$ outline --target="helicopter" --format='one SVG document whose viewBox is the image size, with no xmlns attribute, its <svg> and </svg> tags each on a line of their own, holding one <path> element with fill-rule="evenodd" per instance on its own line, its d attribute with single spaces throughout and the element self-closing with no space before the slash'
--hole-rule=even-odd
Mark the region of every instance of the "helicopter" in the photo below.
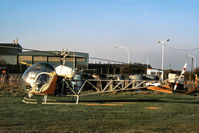
<svg viewBox="0 0 199 133">
<path fill-rule="evenodd" d="M 31 99 L 33 95 L 43 95 L 44 97 L 43 101 L 44 100 L 43 104 L 47 104 L 47 96 L 56 94 L 57 92 L 61 92 L 62 95 L 76 97 L 76 102 L 74 103 L 78 104 L 79 100 L 79 98 L 81 95 L 82 89 L 85 89 L 85 84 L 87 83 L 93 88 L 97 91 L 93 92 L 88 92 L 82 95 L 87 95 L 91 94 L 111 92 L 116 91 L 123 91 L 139 89 L 146 88 L 149 90 L 153 90 L 158 91 L 169 93 L 180 92 L 179 83 L 180 81 L 183 77 L 186 69 L 187 63 L 185 63 L 185 64 L 180 75 L 174 79 L 172 79 L 177 81 L 174 83 L 166 84 L 167 80 L 163 81 L 164 83 L 160 82 L 156 80 L 120 80 L 116 79 L 104 80 L 99 77 L 99 75 L 92 75 L 93 78 L 87 79 L 82 83 L 83 79 L 75 79 L 74 77 L 78 75 L 76 70 L 73 69 L 64 65 L 60 65 L 55 68 L 51 65 L 48 63 L 42 62 L 44 63 L 37 63 L 29 67 L 24 73 L 22 77 L 25 89 L 28 93 L 28 98 L 24 97 L 23 102 L 28 103 L 38 103 L 34 100 L 36 99 Z M 91 83 L 91 82 L 95 83 L 95 85 Z M 129 82 L 126 84 L 125 86 L 125 82 Z M 96 83 L 97 82 L 101 84 L 96 84 Z M 133 84 L 137 84 L 137 86 L 135 85 Z"/>
</svg>

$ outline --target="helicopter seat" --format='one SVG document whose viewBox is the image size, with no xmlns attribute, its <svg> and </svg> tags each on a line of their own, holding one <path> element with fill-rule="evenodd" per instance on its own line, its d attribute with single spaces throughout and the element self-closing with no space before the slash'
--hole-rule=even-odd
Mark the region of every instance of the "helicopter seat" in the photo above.
<svg viewBox="0 0 199 133">
<path fill-rule="evenodd" d="M 33 87 L 31 91 L 28 93 L 31 94 L 41 95 L 50 94 L 54 94 L 56 83 L 57 79 L 57 75 L 56 72 L 50 72 L 52 73 L 45 72 L 43 72 L 39 74 L 35 79 L 35 87 Z"/>
</svg>

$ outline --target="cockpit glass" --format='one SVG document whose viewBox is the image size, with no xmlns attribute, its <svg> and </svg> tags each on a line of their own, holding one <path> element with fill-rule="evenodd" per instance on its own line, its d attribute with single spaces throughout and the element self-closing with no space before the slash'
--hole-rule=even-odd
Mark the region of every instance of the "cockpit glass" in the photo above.
<svg viewBox="0 0 199 133">
<path fill-rule="evenodd" d="M 55 72 L 55 70 L 53 66 L 48 63 L 37 63 L 33 65 L 27 69 L 24 73 L 22 77 L 23 82 L 27 85 L 30 85 L 30 89 L 31 87 L 35 87 L 35 85 L 44 84 L 44 82 L 48 82 L 49 79 L 49 75 L 44 73 L 48 73 Z M 37 81 L 34 80 L 37 79 Z"/>
</svg>

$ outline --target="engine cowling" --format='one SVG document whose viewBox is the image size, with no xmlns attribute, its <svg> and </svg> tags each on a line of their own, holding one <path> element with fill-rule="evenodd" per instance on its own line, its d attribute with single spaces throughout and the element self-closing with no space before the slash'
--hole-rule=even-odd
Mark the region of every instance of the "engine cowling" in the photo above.
<svg viewBox="0 0 199 133">
<path fill-rule="evenodd" d="M 75 70 L 69 67 L 62 65 L 60 65 L 56 67 L 55 70 L 58 76 L 67 77 L 65 78 L 70 78 L 70 79 L 74 77 L 75 73 Z"/>
</svg>

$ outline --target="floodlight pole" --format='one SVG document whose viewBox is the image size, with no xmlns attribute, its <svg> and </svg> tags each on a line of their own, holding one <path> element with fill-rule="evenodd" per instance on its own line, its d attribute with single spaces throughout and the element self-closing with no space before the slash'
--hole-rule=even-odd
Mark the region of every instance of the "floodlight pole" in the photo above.
<svg viewBox="0 0 199 133">
<path fill-rule="evenodd" d="M 189 56 L 192 60 L 192 65 L 191 69 L 193 70 L 191 70 L 193 73 L 194 69 L 194 66 L 196 70 L 197 66 L 196 57 L 192 55 L 187 55 L 188 58 Z M 194 65 L 194 61 L 195 59 L 195 63 Z"/>
<path fill-rule="evenodd" d="M 147 70 L 149 66 L 149 58 L 152 56 L 148 56 L 147 59 Z"/>
<path fill-rule="evenodd" d="M 72 61 L 73 59 L 73 67 L 74 71 L 76 67 L 76 60 L 75 62 L 76 58 L 75 55 L 76 57 L 75 52 L 76 49 L 73 50 L 73 54 L 72 57 L 73 55 Z"/>
<path fill-rule="evenodd" d="M 166 40 L 161 40 L 157 42 L 160 43 L 161 43 L 162 49 L 162 80 L 164 80 L 164 46 L 166 42 L 171 41 L 168 39 Z"/>
<path fill-rule="evenodd" d="M 128 48 L 124 46 L 115 46 L 115 48 L 122 48 L 126 49 L 128 56 L 128 64 L 130 64 L 130 53 Z"/>
</svg>

